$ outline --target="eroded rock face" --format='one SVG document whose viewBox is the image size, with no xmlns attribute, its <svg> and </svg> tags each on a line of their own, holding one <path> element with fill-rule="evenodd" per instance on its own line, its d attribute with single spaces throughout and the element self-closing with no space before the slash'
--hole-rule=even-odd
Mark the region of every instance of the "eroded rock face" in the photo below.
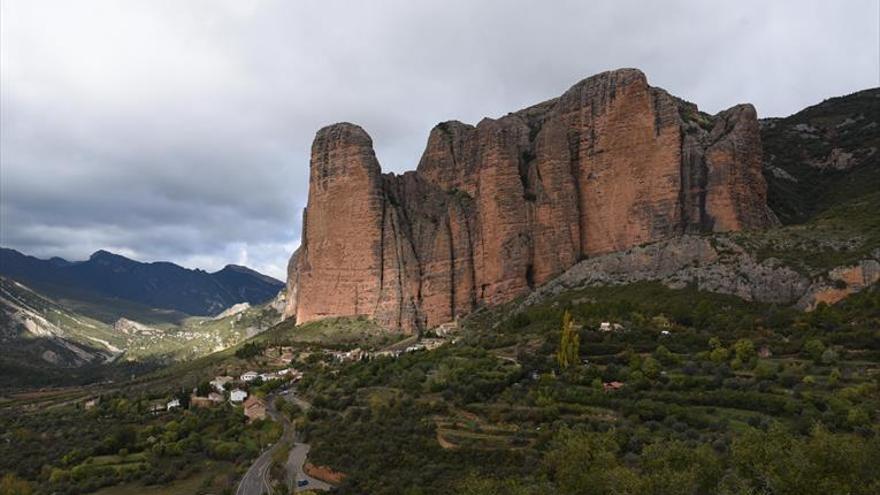
<svg viewBox="0 0 880 495">
<path fill-rule="evenodd" d="M 688 233 L 763 228 L 776 222 L 766 203 L 766 187 L 761 171 L 761 141 L 755 111 L 750 105 L 739 105 L 713 117 L 649 84 L 643 74 L 634 68 L 601 73 L 578 83 L 560 97 L 496 119 L 483 119 L 476 127 L 458 122 L 444 122 L 433 129 L 416 172 L 382 175 L 367 133 L 353 124 L 338 124 L 319 130 L 312 148 L 309 201 L 304 215 L 302 244 L 290 263 L 286 314 L 301 323 L 328 316 L 368 315 L 387 327 L 411 332 L 445 323 L 484 304 L 503 303 L 551 280 L 584 258 Z"/>
</svg>

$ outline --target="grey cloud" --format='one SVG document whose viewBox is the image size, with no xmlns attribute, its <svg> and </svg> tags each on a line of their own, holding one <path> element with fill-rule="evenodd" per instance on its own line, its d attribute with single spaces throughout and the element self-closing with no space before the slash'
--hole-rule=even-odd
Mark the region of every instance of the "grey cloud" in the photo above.
<svg viewBox="0 0 880 495">
<path fill-rule="evenodd" d="M 855 0 L 841 5 L 819 1 L 671 2 L 382 1 L 374 2 L 312 1 L 56 1 L 8 0 L 0 10 L 0 244 L 43 256 L 83 257 L 102 247 L 148 260 L 165 259 L 213 270 L 229 262 L 244 262 L 281 278 L 288 253 L 298 244 L 300 211 L 306 200 L 310 141 L 319 127 L 343 119 L 361 124 L 371 135 L 385 170 L 401 171 L 414 168 L 432 125 L 449 118 L 475 123 L 485 116 L 497 116 L 557 95 L 583 77 L 616 67 L 636 66 L 645 71 L 652 83 L 715 112 L 746 100 L 755 104 L 762 116 L 786 115 L 824 98 L 878 85 L 880 66 L 880 7 L 875 0 Z"/>
</svg>

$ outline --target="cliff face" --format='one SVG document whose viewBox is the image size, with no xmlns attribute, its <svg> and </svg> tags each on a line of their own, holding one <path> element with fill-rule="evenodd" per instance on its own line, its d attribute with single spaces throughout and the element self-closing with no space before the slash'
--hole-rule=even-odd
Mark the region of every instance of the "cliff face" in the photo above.
<svg viewBox="0 0 880 495">
<path fill-rule="evenodd" d="M 625 69 L 599 74 L 577 84 L 560 97 L 497 119 L 483 119 L 476 127 L 456 122 L 444 122 L 433 129 L 416 172 L 382 175 L 367 133 L 353 124 L 338 124 L 319 130 L 312 149 L 309 199 L 304 218 L 302 245 L 290 262 L 287 313 L 301 323 L 328 316 L 368 315 L 384 326 L 409 332 L 432 327 L 469 312 L 480 305 L 504 303 L 552 279 L 587 256 L 626 249 L 639 244 L 689 233 L 761 228 L 776 222 L 766 203 L 766 187 L 761 171 L 761 144 L 755 110 L 744 104 L 711 116 L 657 88 L 650 87 L 640 70 Z"/>
</svg>

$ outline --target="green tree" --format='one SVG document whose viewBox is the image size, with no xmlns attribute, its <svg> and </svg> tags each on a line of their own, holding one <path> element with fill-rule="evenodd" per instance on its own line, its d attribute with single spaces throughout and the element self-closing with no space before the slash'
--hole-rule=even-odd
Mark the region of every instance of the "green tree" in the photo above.
<svg viewBox="0 0 880 495">
<path fill-rule="evenodd" d="M 662 368 L 659 362 L 651 356 L 648 356 L 643 360 L 641 369 L 645 376 L 651 379 L 655 379 L 661 374 Z"/>
<path fill-rule="evenodd" d="M 570 313 L 567 309 L 563 314 L 562 323 L 562 330 L 559 349 L 557 353 L 557 362 L 562 369 L 566 369 L 577 364 L 579 359 L 580 336 L 574 327 L 574 323 Z"/>
<path fill-rule="evenodd" d="M 825 352 L 826 348 L 822 341 L 818 339 L 811 339 L 805 343 L 804 350 L 808 356 L 816 362 L 820 362 L 823 353 Z"/>
<path fill-rule="evenodd" d="M 617 456 L 619 447 L 611 433 L 597 433 L 576 431 L 565 429 L 557 435 L 550 449 L 544 457 L 544 464 L 551 477 L 556 483 L 560 494 L 595 495 L 613 493 L 635 493 L 638 480 L 632 471 L 620 465 Z"/>
<path fill-rule="evenodd" d="M 678 363 L 678 357 L 674 354 L 665 346 L 661 344 L 654 350 L 654 355 L 662 364 L 667 365 L 673 365 Z"/>
<path fill-rule="evenodd" d="M 735 357 L 745 366 L 749 366 L 757 357 L 757 355 L 754 344 L 750 339 L 739 339 L 734 345 L 734 349 Z"/>
</svg>

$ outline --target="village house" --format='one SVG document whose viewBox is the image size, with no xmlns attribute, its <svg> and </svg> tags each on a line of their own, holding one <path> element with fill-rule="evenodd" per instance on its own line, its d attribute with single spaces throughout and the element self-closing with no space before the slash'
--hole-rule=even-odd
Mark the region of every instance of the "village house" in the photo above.
<svg viewBox="0 0 880 495">
<path fill-rule="evenodd" d="M 443 339 L 438 339 L 427 338 L 420 340 L 426 350 L 433 350 L 441 346 L 447 342 Z"/>
<path fill-rule="evenodd" d="M 89 400 L 84 403 L 84 410 L 88 410 L 92 409 L 98 405 L 100 401 L 100 399 L 96 397 Z"/>
<path fill-rule="evenodd" d="M 266 402 L 255 396 L 251 396 L 243 403 L 244 413 L 251 421 L 266 418 Z"/>
<path fill-rule="evenodd" d="M 292 368 L 288 368 L 278 372 L 280 375 L 287 376 L 291 382 L 297 382 L 303 378 L 303 372 Z"/>
<path fill-rule="evenodd" d="M 223 397 L 221 394 L 214 392 L 210 392 L 207 397 L 203 397 L 194 395 L 191 396 L 190 403 L 191 407 L 204 408 L 212 407 L 223 402 Z"/>
<path fill-rule="evenodd" d="M 406 353 L 413 352 L 423 350 L 425 349 L 425 345 L 420 343 L 416 344 L 414 344 L 407 347 L 405 350 Z"/>
<path fill-rule="evenodd" d="M 239 389 L 235 389 L 230 392 L 230 401 L 233 403 L 241 403 L 247 398 L 248 394 L 246 391 Z"/>
<path fill-rule="evenodd" d="M 166 406 L 166 410 L 170 411 L 177 408 L 180 408 L 181 406 L 180 400 L 175 398 L 168 402 L 167 402 Z"/>
<path fill-rule="evenodd" d="M 617 323 L 607 322 L 601 322 L 599 327 L 599 331 L 606 332 L 619 331 L 623 329 L 623 326 Z"/>
<path fill-rule="evenodd" d="M 615 391 L 621 389 L 624 385 L 624 383 L 617 381 L 611 381 L 613 382 L 609 382 L 603 383 L 603 390 L 606 392 Z"/>
<path fill-rule="evenodd" d="M 371 353 L 370 356 L 372 358 L 386 357 L 397 358 L 401 352 L 393 350 L 382 350 L 384 351 L 379 351 Z"/>
<path fill-rule="evenodd" d="M 259 375 L 257 372 L 253 371 L 248 371 L 246 372 L 240 376 L 240 381 L 247 383 L 248 383 L 256 379 Z"/>
<path fill-rule="evenodd" d="M 225 390 L 225 386 L 233 381 L 233 377 L 229 376 L 217 376 L 209 383 L 217 392 L 222 394 Z"/>
<path fill-rule="evenodd" d="M 444 337 L 450 335 L 458 330 L 458 320 L 450 322 L 444 323 L 440 325 L 433 330 L 435 334 L 439 337 Z"/>
<path fill-rule="evenodd" d="M 339 362 L 352 362 L 359 361 L 365 358 L 366 354 L 363 350 L 359 348 L 355 348 L 350 351 L 336 351 L 332 353 L 335 360 Z"/>
</svg>

